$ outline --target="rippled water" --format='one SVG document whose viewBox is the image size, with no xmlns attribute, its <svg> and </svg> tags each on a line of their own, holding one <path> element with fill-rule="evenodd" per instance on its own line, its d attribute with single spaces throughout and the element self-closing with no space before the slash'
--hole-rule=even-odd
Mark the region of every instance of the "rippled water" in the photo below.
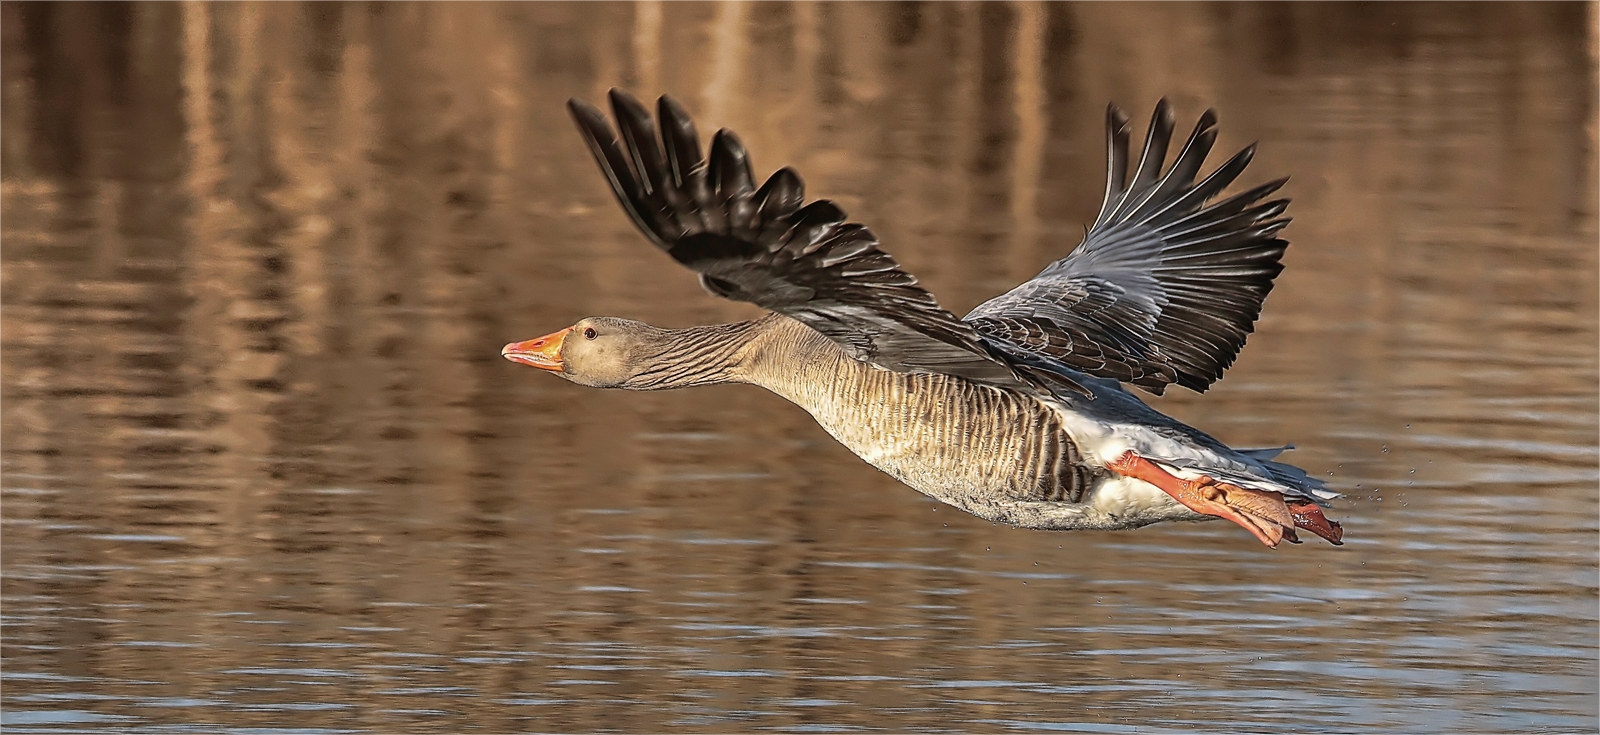
<svg viewBox="0 0 1600 735">
<path fill-rule="evenodd" d="M 1593 5 L 1550 5 L 333 5 L 3 5 L 3 723 L 7 732 L 664 731 L 1082 731 L 1593 732 L 1597 725 L 1597 283 Z M 1114 98 L 1140 118 L 1167 93 L 1187 125 L 1209 104 L 1222 116 L 1222 149 L 1263 141 L 1247 183 L 1292 174 L 1288 266 L 1242 359 L 1214 391 L 1155 402 L 1238 446 L 1298 442 L 1294 459 L 1350 495 L 1337 509 L 1349 543 L 1266 550 L 1232 524 L 1172 524 L 1130 532 L 1052 534 L 997 527 L 931 502 L 854 459 L 793 406 L 749 386 L 637 395 L 583 389 L 501 360 L 498 347 L 601 313 L 677 326 L 748 317 L 752 308 L 715 300 L 629 230 L 564 116 L 568 95 L 597 99 L 612 84 L 677 94 L 706 125 L 738 128 L 762 173 L 792 162 L 817 194 L 838 199 L 958 313 L 1025 277 L 1075 244 L 1101 193 L 1103 104 Z"/>
</svg>

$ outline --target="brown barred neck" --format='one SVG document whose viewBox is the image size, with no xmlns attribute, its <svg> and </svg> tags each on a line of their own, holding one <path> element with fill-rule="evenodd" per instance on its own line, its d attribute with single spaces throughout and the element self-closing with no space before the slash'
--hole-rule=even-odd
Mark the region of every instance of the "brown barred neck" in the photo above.
<svg viewBox="0 0 1600 735">
<path fill-rule="evenodd" d="M 639 325 L 648 332 L 636 345 L 628 359 L 637 368 L 619 387 L 634 390 L 661 390 L 736 382 L 749 382 L 741 379 L 739 367 L 745 353 L 771 329 L 772 316 L 742 322 L 669 329 Z"/>
</svg>

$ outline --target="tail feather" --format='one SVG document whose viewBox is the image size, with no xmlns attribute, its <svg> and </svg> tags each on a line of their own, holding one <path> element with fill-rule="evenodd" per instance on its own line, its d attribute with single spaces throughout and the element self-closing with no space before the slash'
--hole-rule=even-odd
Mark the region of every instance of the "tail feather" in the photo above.
<svg viewBox="0 0 1600 735">
<path fill-rule="evenodd" d="M 1236 449 L 1237 452 L 1259 461 L 1264 461 L 1271 460 L 1275 458 L 1285 451 L 1294 449 L 1296 445 L 1290 444 L 1286 444 L 1278 447 L 1262 448 Z"/>
<path fill-rule="evenodd" d="M 1331 491 L 1324 481 L 1312 477 L 1304 470 L 1296 466 L 1272 460 L 1286 450 L 1291 450 L 1295 448 L 1293 444 L 1287 444 L 1279 447 L 1235 450 L 1257 461 L 1278 481 L 1304 491 L 1306 495 L 1319 505 L 1327 506 L 1329 501 L 1343 496 L 1339 493 Z"/>
</svg>

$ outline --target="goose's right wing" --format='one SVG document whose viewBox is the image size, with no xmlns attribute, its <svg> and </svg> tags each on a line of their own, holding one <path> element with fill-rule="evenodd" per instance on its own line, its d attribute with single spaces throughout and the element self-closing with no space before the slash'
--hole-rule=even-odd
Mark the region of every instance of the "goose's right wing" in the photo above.
<svg viewBox="0 0 1600 735">
<path fill-rule="evenodd" d="M 1279 272 L 1287 242 L 1275 236 L 1286 224 L 1287 198 L 1260 202 L 1285 182 L 1281 178 L 1208 206 L 1208 202 L 1236 179 L 1253 157 L 1254 146 L 1244 149 L 1196 184 L 1195 179 L 1216 137 L 1214 113 L 1206 111 L 1170 169 L 1161 174 L 1174 123 L 1170 107 L 1164 99 L 1157 106 L 1133 180 L 1128 182 L 1129 119 L 1114 106 L 1108 108 L 1108 182 L 1101 214 L 1075 251 L 1013 290 L 980 305 L 964 318 L 1001 350 L 1048 356 L 1091 375 L 1132 383 L 1159 395 L 1172 382 L 1201 392 L 1222 375 L 1242 347 Z"/>
<path fill-rule="evenodd" d="M 662 96 L 658 107 L 659 129 L 641 103 L 618 89 L 609 95 L 623 145 L 599 110 L 573 99 L 568 106 L 614 194 L 641 232 L 679 263 L 699 273 L 706 290 L 723 297 L 753 303 L 802 322 L 842 346 L 853 358 L 895 371 L 946 373 L 996 385 L 1034 385 L 1006 361 L 994 354 L 973 326 L 940 307 L 935 298 L 878 245 L 877 239 L 865 226 L 848 221 L 844 212 L 827 199 L 805 204 L 802 179 L 790 169 L 780 169 L 757 190 L 744 147 L 730 130 L 720 130 L 713 140 L 709 160 L 702 153 L 692 120 L 672 99 Z"/>
</svg>

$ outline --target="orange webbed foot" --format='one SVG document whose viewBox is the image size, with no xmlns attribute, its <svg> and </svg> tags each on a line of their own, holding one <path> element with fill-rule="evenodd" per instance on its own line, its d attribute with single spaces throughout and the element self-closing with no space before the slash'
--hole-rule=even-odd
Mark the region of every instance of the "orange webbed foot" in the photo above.
<svg viewBox="0 0 1600 735">
<path fill-rule="evenodd" d="M 1293 518 L 1295 527 L 1306 529 L 1325 539 L 1334 545 L 1342 545 L 1342 526 L 1338 522 L 1327 519 L 1318 506 L 1311 502 L 1290 504 L 1288 508 Z"/>
<path fill-rule="evenodd" d="M 1293 518 L 1280 493 L 1244 488 L 1205 477 L 1192 480 L 1180 480 L 1181 486 L 1176 493 L 1168 491 L 1179 502 L 1197 512 L 1230 520 L 1250 531 L 1267 547 L 1276 547 L 1284 537 L 1284 529 L 1294 529 Z"/>
</svg>

